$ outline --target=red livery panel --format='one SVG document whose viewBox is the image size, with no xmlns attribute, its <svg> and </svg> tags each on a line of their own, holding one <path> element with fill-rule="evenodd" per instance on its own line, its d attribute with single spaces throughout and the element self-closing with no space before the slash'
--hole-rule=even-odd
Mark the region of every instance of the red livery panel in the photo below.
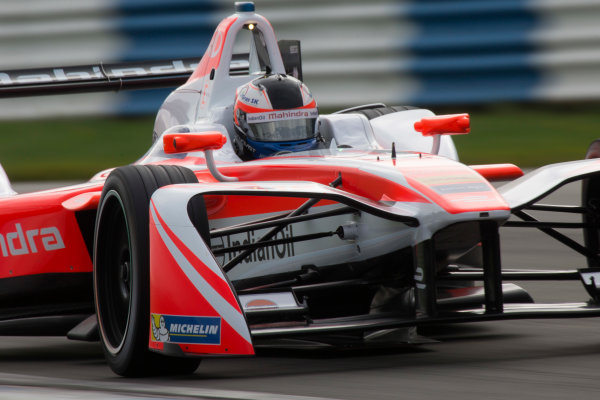
<svg viewBox="0 0 600 400">
<path fill-rule="evenodd" d="M 84 190 L 97 190 L 94 185 L 85 189 L 63 190 L 51 191 L 11 198 L 2 199 L 2 207 L 0 211 L 0 278 L 23 276 L 35 274 L 85 272 L 92 272 L 92 262 L 74 212 L 62 206 L 63 202 L 78 195 L 85 194 Z"/>
<path fill-rule="evenodd" d="M 160 351 L 164 350 L 168 330 L 169 343 L 178 344 L 185 353 L 194 354 L 255 354 L 249 337 L 244 338 L 231 324 L 231 318 L 246 322 L 242 311 L 228 281 L 222 276 L 218 276 L 209 268 L 192 252 L 181 241 L 168 227 L 162 219 L 155 206 L 151 206 L 156 219 L 150 218 L 150 252 L 151 260 L 150 269 L 151 277 L 150 288 L 151 296 L 150 300 L 151 320 L 149 347 Z M 175 322 L 163 328 L 163 340 L 155 335 L 156 329 L 160 329 L 160 317 L 185 322 Z M 211 317 L 215 322 L 209 326 L 213 327 L 212 337 L 204 332 L 203 324 L 197 321 Z M 173 252 L 178 252 L 180 257 L 185 258 L 188 268 L 174 258 Z M 209 286 L 212 290 L 202 292 L 197 285 Z M 228 314 L 222 315 L 216 308 L 229 310 Z M 171 249 L 165 242 L 166 236 L 170 242 Z M 181 333 L 181 323 L 185 327 Z M 173 334 L 178 331 L 179 336 Z M 162 234 L 158 230 L 164 230 Z"/>
</svg>

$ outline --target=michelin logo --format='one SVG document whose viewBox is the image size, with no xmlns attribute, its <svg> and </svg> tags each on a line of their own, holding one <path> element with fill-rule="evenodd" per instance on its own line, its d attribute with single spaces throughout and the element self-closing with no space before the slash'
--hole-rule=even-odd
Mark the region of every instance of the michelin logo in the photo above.
<svg viewBox="0 0 600 400">
<path fill-rule="evenodd" d="M 152 341 L 178 343 L 219 345 L 221 334 L 221 317 L 198 317 L 151 314 Z"/>
</svg>

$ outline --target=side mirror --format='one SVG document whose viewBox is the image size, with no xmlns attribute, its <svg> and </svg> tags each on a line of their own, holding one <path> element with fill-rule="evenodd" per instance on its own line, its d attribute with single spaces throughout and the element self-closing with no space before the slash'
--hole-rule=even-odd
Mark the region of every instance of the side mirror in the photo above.
<svg viewBox="0 0 600 400">
<path fill-rule="evenodd" d="M 215 131 L 207 131 L 209 132 L 195 133 L 181 133 L 167 134 L 163 136 L 163 146 L 165 153 L 170 154 L 181 153 L 193 151 L 197 151 L 216 150 L 221 148 L 226 143 L 227 139 L 221 132 Z"/>
<path fill-rule="evenodd" d="M 199 133 L 183 133 L 165 134 L 163 137 L 163 146 L 165 153 L 169 154 L 189 152 L 190 151 L 203 151 L 205 155 L 206 164 L 213 177 L 217 180 L 223 182 L 238 181 L 236 177 L 225 176 L 218 171 L 212 152 L 221 148 L 227 141 L 226 136 L 217 131 L 210 131 Z"/>
<path fill-rule="evenodd" d="M 423 118 L 419 121 L 415 122 L 414 127 L 416 131 L 421 132 L 423 136 L 432 136 L 438 134 L 444 134 L 455 135 L 466 134 L 470 132 L 470 121 L 469 114 L 460 114 L 442 115 Z"/>
<path fill-rule="evenodd" d="M 433 116 L 424 118 L 414 123 L 414 129 L 419 132 L 424 136 L 433 136 L 433 142 L 431 154 L 438 155 L 441 141 L 441 135 L 457 135 L 468 134 L 470 131 L 470 119 L 469 114 L 457 114 Z"/>
</svg>

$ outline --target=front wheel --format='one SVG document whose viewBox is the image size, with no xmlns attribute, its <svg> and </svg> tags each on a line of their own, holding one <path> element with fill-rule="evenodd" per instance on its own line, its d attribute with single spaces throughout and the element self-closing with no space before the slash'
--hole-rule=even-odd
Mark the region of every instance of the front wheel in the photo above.
<svg viewBox="0 0 600 400">
<path fill-rule="evenodd" d="M 109 176 L 104 186 L 97 215 L 94 244 L 94 294 L 101 339 L 105 356 L 110 367 L 116 374 L 124 376 L 167 375 L 192 373 L 199 366 L 200 358 L 174 358 L 151 352 L 148 348 L 150 322 L 149 305 L 149 201 L 154 191 L 162 186 L 179 183 L 196 183 L 197 179 L 191 170 L 177 166 L 138 166 L 117 167 Z"/>
</svg>

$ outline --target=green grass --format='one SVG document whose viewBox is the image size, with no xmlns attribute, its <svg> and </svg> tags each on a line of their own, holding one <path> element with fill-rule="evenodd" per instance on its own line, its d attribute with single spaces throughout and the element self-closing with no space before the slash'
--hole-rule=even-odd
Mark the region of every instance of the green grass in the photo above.
<svg viewBox="0 0 600 400">
<path fill-rule="evenodd" d="M 556 162 L 582 159 L 591 141 L 600 137 L 600 113 L 588 108 L 580 109 L 521 109 L 514 107 L 503 107 L 495 109 L 471 113 L 471 134 L 464 136 L 455 136 L 455 143 L 462 161 L 469 164 L 494 163 L 510 162 L 523 167 L 534 167 Z"/>
<path fill-rule="evenodd" d="M 0 121 L 0 161 L 11 181 L 69 179 L 86 179 L 103 169 L 131 163 L 142 156 L 150 146 L 151 142 L 154 118 L 149 117 L 141 118 L 93 118 L 23 121 Z"/>
<path fill-rule="evenodd" d="M 87 179 L 100 170 L 130 163 L 142 156 L 150 146 L 154 117 L 133 118 L 82 118 L 26 121 L 0 121 L 0 161 L 12 181 L 71 179 Z M 532 167 L 557 162 L 582 158 L 590 142 L 600 136 L 600 115 L 591 106 L 581 107 L 553 107 L 549 109 L 532 108 L 524 106 L 503 106 L 490 109 L 471 109 L 471 134 L 464 136 L 454 136 L 461 161 L 471 164 L 511 162 L 523 167 Z"/>
</svg>

